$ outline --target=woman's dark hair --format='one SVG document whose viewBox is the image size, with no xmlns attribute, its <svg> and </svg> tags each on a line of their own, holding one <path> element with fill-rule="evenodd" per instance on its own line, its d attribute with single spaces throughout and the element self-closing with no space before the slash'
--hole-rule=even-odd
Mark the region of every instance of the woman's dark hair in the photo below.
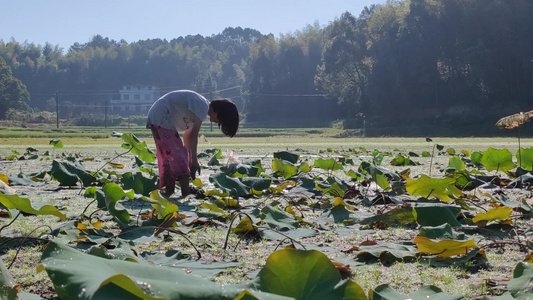
<svg viewBox="0 0 533 300">
<path fill-rule="evenodd" d="M 219 122 L 219 127 L 224 135 L 231 137 L 235 135 L 238 129 L 239 123 L 239 113 L 237 108 L 233 101 L 226 99 L 219 99 L 209 102 L 212 109 L 217 115 Z"/>
</svg>

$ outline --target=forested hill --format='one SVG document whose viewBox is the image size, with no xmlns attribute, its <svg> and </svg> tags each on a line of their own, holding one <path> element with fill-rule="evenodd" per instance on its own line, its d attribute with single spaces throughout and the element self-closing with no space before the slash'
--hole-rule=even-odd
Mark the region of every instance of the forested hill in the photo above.
<svg viewBox="0 0 533 300">
<path fill-rule="evenodd" d="M 233 98 L 241 104 L 246 124 L 261 126 L 300 125 L 317 126 L 334 119 L 344 119 L 345 127 L 360 128 L 364 123 L 368 134 L 409 135 L 484 135 L 499 134 L 494 124 L 501 116 L 533 108 L 533 0 L 408 0 L 402 1 L 389 1 L 385 4 L 365 8 L 362 12 L 352 12 L 348 6 L 345 13 L 325 26 L 309 25 L 293 33 L 277 36 L 265 35 L 251 28 L 227 28 L 220 34 L 209 36 L 191 35 L 170 40 L 155 39 L 132 42 L 116 41 L 97 35 L 88 43 L 73 45 L 67 50 L 49 44 L 40 45 L 12 40 L 0 42 L 0 80 L 24 83 L 10 85 L 0 82 L 0 116 L 9 108 L 25 109 L 18 99 L 28 100 L 30 106 L 45 109 L 56 91 L 60 91 L 64 102 L 114 94 L 124 85 L 155 85 L 164 90 L 183 88 L 197 90 L 210 98 L 220 96 Z M 23 90 L 25 85 L 29 94 L 28 98 L 18 89 L 18 97 L 8 97 L 15 87 Z"/>
</svg>

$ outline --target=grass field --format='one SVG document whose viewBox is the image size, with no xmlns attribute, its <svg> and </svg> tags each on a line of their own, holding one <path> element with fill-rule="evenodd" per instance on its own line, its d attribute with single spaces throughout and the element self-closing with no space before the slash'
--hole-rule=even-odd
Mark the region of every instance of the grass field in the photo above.
<svg viewBox="0 0 533 300">
<path fill-rule="evenodd" d="M 400 138 L 396 137 L 368 138 L 353 137 L 338 138 L 342 131 L 337 129 L 244 129 L 235 138 L 226 138 L 217 133 L 212 133 L 208 127 L 203 127 L 198 147 L 199 153 L 209 149 L 217 148 L 238 158 L 258 157 L 263 158 L 266 165 L 274 152 L 284 150 L 297 153 L 303 157 L 313 158 L 347 153 L 349 149 L 361 149 L 400 153 L 431 151 L 436 143 L 456 150 L 483 151 L 489 148 L 506 149 L 514 153 L 518 150 L 518 138 L 448 138 L 430 137 L 434 140 L 428 143 L 425 138 Z M 141 128 L 125 128 L 103 129 L 91 131 L 85 128 L 74 128 L 55 131 L 49 128 L 32 131 L 0 128 L 0 173 L 14 176 L 20 172 L 25 174 L 49 168 L 50 162 L 45 160 L 7 161 L 6 159 L 14 150 L 23 154 L 29 146 L 38 149 L 40 154 L 44 152 L 75 154 L 96 157 L 95 162 L 87 162 L 87 169 L 94 170 L 119 153 L 123 153 L 122 140 L 111 136 L 112 131 L 135 134 L 153 149 L 154 145 L 148 130 Z M 402 262 L 387 266 L 376 264 L 352 268 L 352 278 L 367 291 L 382 283 L 388 283 L 404 294 L 424 285 L 433 284 L 449 293 L 462 295 L 469 299 L 481 299 L 488 291 L 486 280 L 492 278 L 511 278 L 514 264 L 522 259 L 523 254 L 516 247 L 486 252 L 492 268 L 473 274 L 459 267 L 435 268 Z M 239 237 L 231 236 L 229 241 L 235 251 L 221 250 L 226 231 L 208 227 L 190 233 L 189 237 L 196 245 L 203 245 L 202 252 L 206 260 L 219 260 L 223 258 L 232 258 L 243 262 L 243 266 L 217 276 L 215 281 L 227 284 L 238 283 L 262 266 L 276 243 L 264 241 L 239 245 Z M 16 248 L 0 249 L 0 256 L 6 265 L 18 255 L 10 271 L 24 290 L 46 297 L 54 297 L 54 291 L 45 272 L 35 274 L 35 268 L 39 261 L 41 246 L 25 246 L 19 255 Z M 386 230 L 376 230 L 369 235 L 359 234 L 348 237 L 327 232 L 311 238 L 306 238 L 301 241 L 310 248 L 329 246 L 338 249 L 347 249 L 368 239 L 385 242 L 412 240 L 416 232 L 402 228 L 390 228 Z M 54 185 L 40 188 L 14 187 L 25 196 L 39 203 L 49 203 L 61 207 L 70 215 L 80 214 L 85 208 L 87 200 L 82 197 L 79 189 L 64 189 L 53 193 Z M 29 233 L 38 226 L 47 225 L 54 226 L 56 220 L 40 216 L 36 218 L 22 218 L 1 233 L 6 236 Z M 179 240 L 172 240 L 155 245 L 141 246 L 138 250 L 151 250 L 160 251 L 177 248 L 192 252 L 189 244 Z M 427 173 L 429 158 L 419 157 L 421 165 L 412 168 L 419 173 Z M 441 172 L 446 166 L 449 156 L 435 157 L 434 163 Z M 53 139 L 60 139 L 65 147 L 56 150 L 49 142 Z M 521 139 L 522 148 L 533 147 L 533 139 Z M 207 168 L 200 178 L 208 183 L 208 176 L 214 171 Z M 119 158 L 125 165 L 130 166 L 132 155 Z M 0 225 L 5 225 L 10 219 L 0 219 Z M 250 205 L 257 205 L 253 201 L 264 201 L 252 198 Z M 202 160 L 201 165 L 205 166 L 207 161 Z M 390 167 L 384 160 L 386 167 Z"/>
<path fill-rule="evenodd" d="M 207 123 L 201 127 L 199 143 L 199 150 L 210 148 L 228 148 L 238 153 L 249 152 L 256 154 L 266 154 L 281 150 L 305 149 L 309 151 L 315 151 L 333 148 L 338 150 L 363 147 L 369 150 L 378 149 L 382 151 L 390 151 L 396 149 L 402 151 L 430 151 L 435 143 L 459 150 L 465 149 L 473 151 L 486 149 L 490 147 L 499 148 L 505 148 L 515 152 L 518 148 L 518 139 L 506 137 L 496 138 L 478 138 L 474 137 L 462 138 L 447 138 L 431 137 L 433 142 L 426 142 L 425 137 L 414 138 L 382 137 L 373 137 L 369 138 L 353 136 L 353 131 L 346 131 L 336 128 L 241 128 L 234 138 L 225 138 L 215 125 Z M 94 151 L 98 152 L 113 151 L 118 151 L 122 142 L 120 138 L 113 137 L 113 133 L 132 133 L 153 147 L 153 142 L 150 131 L 142 126 L 98 127 L 65 126 L 41 125 L 34 125 L 24 127 L 0 126 L 0 154 L 15 148 L 19 150 L 36 145 L 48 147 L 50 140 L 55 139 L 61 140 L 65 146 L 64 151 Z M 533 143 L 533 138 L 523 138 L 520 142 L 523 148 L 531 147 Z"/>
<path fill-rule="evenodd" d="M 132 133 L 139 137 L 146 137 L 151 135 L 151 132 L 143 126 L 132 125 L 128 126 L 106 127 L 82 126 L 60 126 L 58 127 L 47 125 L 32 125 L 27 127 L 5 126 L 0 126 L 0 138 L 76 138 L 99 139 L 111 137 L 114 132 L 125 132 Z M 241 128 L 237 135 L 241 137 L 260 137 L 283 136 L 294 136 L 323 135 L 332 136 L 340 134 L 344 130 L 332 128 Z M 202 125 L 200 134 L 209 137 L 222 137 L 223 135 L 216 125 L 207 123 Z"/>
<path fill-rule="evenodd" d="M 351 148 L 355 147 L 378 148 L 418 148 L 423 149 L 431 148 L 434 143 L 452 147 L 470 149 L 493 147 L 505 147 L 518 149 L 518 139 L 506 137 L 494 138 L 479 138 L 473 137 L 449 138 L 430 137 L 434 142 L 426 142 L 424 137 L 417 138 L 413 137 L 406 138 L 396 137 L 342 137 L 343 130 L 332 128 L 242 128 L 234 138 L 225 138 L 215 126 L 212 132 L 207 124 L 200 130 L 200 136 L 205 137 L 200 139 L 199 145 L 227 146 L 244 150 L 265 146 L 274 149 L 296 147 L 302 146 L 316 148 L 325 147 Z M 112 136 L 114 132 L 134 134 L 148 143 L 152 143 L 151 131 L 139 126 L 129 128 L 125 127 L 110 128 L 94 127 L 70 127 L 63 129 L 57 129 L 49 127 L 24 128 L 0 127 L 0 147 L 7 148 L 11 145 L 29 145 L 33 144 L 46 145 L 52 139 L 58 139 L 63 140 L 66 147 L 83 147 L 102 144 L 107 145 L 120 144 L 121 140 Z M 523 148 L 533 145 L 533 138 L 522 138 L 520 142 Z"/>
</svg>

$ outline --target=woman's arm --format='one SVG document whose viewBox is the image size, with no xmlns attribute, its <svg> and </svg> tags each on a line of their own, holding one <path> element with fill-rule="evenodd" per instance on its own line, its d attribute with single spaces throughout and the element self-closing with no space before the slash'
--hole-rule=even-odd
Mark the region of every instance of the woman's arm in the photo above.
<svg viewBox="0 0 533 300">
<path fill-rule="evenodd" d="M 203 121 L 196 117 L 193 121 L 193 126 L 192 126 L 184 132 L 183 141 L 184 145 L 188 151 L 189 156 L 189 160 L 190 174 L 193 179 L 196 177 L 196 172 L 200 173 L 200 167 L 197 158 L 197 154 L 198 136 L 199 132 L 202 122 Z"/>
</svg>

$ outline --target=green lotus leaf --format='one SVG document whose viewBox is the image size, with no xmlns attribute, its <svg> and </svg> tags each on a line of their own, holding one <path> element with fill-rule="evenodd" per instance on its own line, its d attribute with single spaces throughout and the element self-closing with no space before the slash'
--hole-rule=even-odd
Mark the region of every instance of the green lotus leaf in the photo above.
<svg viewBox="0 0 533 300">
<path fill-rule="evenodd" d="M 464 299 L 461 295 L 452 295 L 444 292 L 436 286 L 426 286 L 422 287 L 417 290 L 406 295 L 400 293 L 396 291 L 388 284 L 384 284 L 377 287 L 369 292 L 370 298 L 373 300 L 403 300 L 407 299 L 414 300 L 425 300 L 429 299 L 450 300 L 455 300 Z"/>
<path fill-rule="evenodd" d="M 126 197 L 130 199 L 134 199 L 134 191 L 125 192 L 120 186 L 114 183 L 109 183 L 102 187 L 102 190 L 105 196 L 105 201 L 107 209 L 113 217 L 115 217 L 121 227 L 122 228 L 127 227 L 130 221 L 130 216 L 128 212 L 119 202 L 121 200 Z"/>
<path fill-rule="evenodd" d="M 479 165 L 481 164 L 481 160 L 483 156 L 482 152 L 476 151 L 472 153 L 470 157 L 471 161 L 471 163 L 475 165 Z"/>
<path fill-rule="evenodd" d="M 391 186 L 390 186 L 389 182 L 384 174 L 376 174 L 374 179 L 375 179 L 376 184 L 384 190 L 389 190 Z"/>
<path fill-rule="evenodd" d="M 485 252 L 483 248 L 478 248 L 474 249 L 470 249 L 467 254 L 458 256 L 450 257 L 440 257 L 432 255 L 420 257 L 418 261 L 421 264 L 433 267 L 442 268 L 452 267 L 465 268 L 465 267 L 472 268 L 484 268 L 488 267 L 488 260 L 486 256 Z"/>
<path fill-rule="evenodd" d="M 353 212 L 353 211 L 347 209 L 346 206 L 340 205 L 336 205 L 338 206 L 334 206 L 330 209 L 329 213 L 323 216 L 326 219 L 333 219 L 334 224 L 335 223 L 342 223 L 346 224 L 349 223 L 353 223 L 356 218 Z"/>
<path fill-rule="evenodd" d="M 533 171 L 533 147 L 525 149 L 521 148 L 516 154 L 516 158 L 522 168 L 529 171 Z"/>
<path fill-rule="evenodd" d="M 135 166 L 137 166 L 141 171 L 146 173 L 150 175 L 151 177 L 153 176 L 158 172 L 154 169 L 157 167 L 157 163 L 150 163 L 142 161 L 138 156 L 135 156 Z"/>
<path fill-rule="evenodd" d="M 258 172 L 257 176 L 258 175 L 262 173 L 265 172 L 265 169 L 262 168 L 262 163 L 261 159 L 249 159 L 251 160 L 246 160 L 242 161 L 242 165 L 243 164 L 251 166 L 258 168 Z"/>
<path fill-rule="evenodd" d="M 60 140 L 56 139 L 52 139 L 54 140 L 50 140 L 49 144 L 52 145 L 53 145 L 54 148 L 63 148 L 63 144 Z"/>
<path fill-rule="evenodd" d="M 380 262 L 384 264 L 390 264 L 396 262 L 413 262 L 416 260 L 417 252 L 416 248 L 414 246 L 404 245 L 392 243 L 383 244 L 364 246 L 360 246 L 360 251 L 356 255 L 356 260 L 361 262 L 370 263 Z"/>
<path fill-rule="evenodd" d="M 404 157 L 403 155 L 399 154 L 396 157 L 391 160 L 390 164 L 394 166 L 403 166 L 416 165 L 416 163 L 409 158 L 411 157 Z"/>
<path fill-rule="evenodd" d="M 376 164 L 363 161 L 360 165 L 358 169 L 358 172 L 365 174 L 367 174 L 373 176 L 376 174 L 381 174 L 385 175 L 392 180 L 400 180 L 401 178 L 398 174 Z"/>
<path fill-rule="evenodd" d="M 248 187 L 248 188 L 253 189 L 256 191 L 261 191 L 265 190 L 269 188 L 272 182 L 272 180 L 268 178 L 258 177 L 243 177 L 238 179 L 243 183 L 241 184 L 243 184 Z"/>
<path fill-rule="evenodd" d="M 141 142 L 134 134 L 128 133 L 124 133 L 121 137 L 124 142 L 122 145 L 122 148 L 130 150 L 131 148 L 131 153 L 138 155 L 139 158 L 144 161 L 150 163 L 155 162 L 156 158 L 155 154 L 148 148 L 145 141 Z"/>
<path fill-rule="evenodd" d="M 401 180 L 401 178 L 398 174 L 390 171 L 382 167 L 377 165 L 376 163 L 362 162 L 358 169 L 358 173 L 367 174 L 384 190 L 390 189 L 389 179 L 393 181 Z"/>
<path fill-rule="evenodd" d="M 353 179 L 358 180 L 362 180 L 364 178 L 362 174 L 351 169 L 347 171 L 346 170 L 345 174 Z"/>
<path fill-rule="evenodd" d="M 202 217 L 217 218 L 226 218 L 227 216 L 225 211 L 215 204 L 207 202 L 202 202 L 198 208 L 197 214 Z"/>
<path fill-rule="evenodd" d="M 61 186 L 76 186 L 79 180 L 85 186 L 89 186 L 95 179 L 90 173 L 85 170 L 81 164 L 77 163 L 73 163 L 66 161 L 61 161 L 53 160 L 52 164 L 52 168 L 50 174 L 54 179 L 58 181 Z"/>
<path fill-rule="evenodd" d="M 527 300 L 531 298 L 532 297 L 526 297 L 529 295 L 525 295 L 527 296 L 523 298 L 516 298 L 508 292 L 506 292 L 498 296 L 485 296 L 481 299 L 486 300 L 513 300 L 522 299 Z"/>
<path fill-rule="evenodd" d="M 533 293 L 531 287 L 533 280 L 533 265 L 531 264 L 521 262 L 517 264 L 513 272 L 513 277 L 508 283 L 507 287 L 510 292 L 515 298 L 520 299 L 530 299 L 533 297 Z"/>
<path fill-rule="evenodd" d="M 131 227 L 131 229 L 122 231 L 117 237 L 117 241 L 124 241 L 130 243 L 140 244 L 159 243 L 161 239 L 157 236 L 154 235 L 155 231 L 153 226 L 143 226 L 141 227 Z M 98 241 L 93 241 L 97 244 L 109 243 L 109 237 L 107 237 L 107 241 L 102 242 Z M 187 231 L 180 227 L 180 231 L 187 233 Z M 153 222 L 149 222 L 155 225 L 159 223 Z M 102 236 L 103 239 L 106 236 Z M 177 227 L 173 227 L 174 229 Z"/>
<path fill-rule="evenodd" d="M 449 223 L 445 223 L 437 226 L 424 226 L 420 228 L 419 233 L 422 236 L 429 237 L 427 238 L 434 239 L 455 239 L 457 238 L 453 230 L 451 225 Z M 463 235 L 460 237 L 464 237 L 464 233 Z"/>
<path fill-rule="evenodd" d="M 7 185 L 9 185 L 9 179 L 7 175 L 5 174 L 0 173 L 0 181 L 1 181 Z"/>
<path fill-rule="evenodd" d="M 165 266 L 177 268 L 185 270 L 192 275 L 196 276 L 200 276 L 204 278 L 209 279 L 218 273 L 225 271 L 229 268 L 233 268 L 242 265 L 242 263 L 237 261 L 211 261 L 207 264 L 205 261 L 196 259 L 178 250 L 173 249 L 162 253 L 157 252 L 155 253 L 146 253 L 141 254 L 145 261 L 158 266 Z"/>
<path fill-rule="evenodd" d="M 0 299 L 13 300 L 19 299 L 17 295 L 18 293 L 17 285 L 14 280 L 11 274 L 4 264 L 2 259 L 0 257 Z"/>
<path fill-rule="evenodd" d="M 320 158 L 316 160 L 315 160 L 313 165 L 315 166 L 313 167 L 317 167 L 326 171 L 332 171 L 340 170 L 344 169 L 342 163 L 338 162 L 333 158 L 326 159 Z"/>
<path fill-rule="evenodd" d="M 284 211 L 279 210 L 272 206 L 268 205 L 261 210 L 260 218 L 270 227 L 280 230 L 294 229 L 299 227 L 299 222 L 293 215 Z"/>
<path fill-rule="evenodd" d="M 471 220 L 475 223 L 482 221 L 492 221 L 496 220 L 501 221 L 507 221 L 511 223 L 510 217 L 512 213 L 513 209 L 510 207 L 497 207 L 491 209 L 484 213 L 482 212 L 479 213 Z"/>
<path fill-rule="evenodd" d="M 97 200 L 97 207 L 101 209 L 106 209 L 106 206 L 105 195 L 100 187 L 93 186 L 86 188 L 84 193 L 84 197 L 88 198 L 92 198 Z"/>
<path fill-rule="evenodd" d="M 412 209 L 408 207 L 398 207 L 393 209 L 382 214 L 378 214 L 369 218 L 364 219 L 360 223 L 364 225 L 369 224 L 376 221 L 380 221 L 385 223 L 391 226 L 394 225 L 402 225 L 415 224 L 416 222 L 415 218 L 414 218 Z"/>
<path fill-rule="evenodd" d="M 44 205 L 37 209 L 32 207 L 31 202 L 28 198 L 22 198 L 17 195 L 7 195 L 0 191 L 0 203 L 8 209 L 16 209 L 20 211 L 28 214 L 39 215 L 54 215 L 62 220 L 66 220 L 66 216 L 60 212 L 55 206 L 49 205 Z"/>
<path fill-rule="evenodd" d="M 206 190 L 205 193 L 206 196 L 225 197 L 229 197 L 230 195 L 230 194 L 226 192 L 222 192 L 216 189 L 209 189 L 211 190 Z"/>
<path fill-rule="evenodd" d="M 226 168 L 224 172 L 229 176 L 234 177 L 255 177 L 259 175 L 260 169 L 257 167 L 240 163 L 234 163 L 232 164 L 231 164 Z"/>
<path fill-rule="evenodd" d="M 481 158 L 481 164 L 489 171 L 500 171 L 505 172 L 515 168 L 516 166 L 512 160 L 512 156 L 511 152 L 507 149 L 499 149 L 489 148 L 483 152 L 483 156 Z"/>
<path fill-rule="evenodd" d="M 413 210 L 413 214 L 418 224 L 422 226 L 439 226 L 443 224 L 449 224 L 452 226 L 458 226 L 461 224 L 456 220 L 462 209 L 458 206 L 454 206 L 445 204 L 437 203 L 417 203 Z"/>
<path fill-rule="evenodd" d="M 209 166 L 215 166 L 220 165 L 219 160 L 221 158 L 222 154 L 221 155 L 221 150 L 218 150 L 210 159 L 207 164 Z"/>
<path fill-rule="evenodd" d="M 255 285 L 256 288 L 264 292 L 300 299 L 318 300 L 327 299 L 368 299 L 360 286 L 352 280 L 342 280 L 340 273 L 326 255 L 316 250 L 298 250 L 289 248 L 285 248 L 274 252 L 268 258 L 266 264 L 259 273 Z"/>
<path fill-rule="evenodd" d="M 140 172 L 133 173 L 131 172 L 127 172 L 122 174 L 122 178 L 123 188 L 128 190 L 133 189 L 135 193 L 140 194 L 145 196 L 149 196 L 151 192 L 158 189 L 158 180 L 156 176 L 146 177 Z"/>
<path fill-rule="evenodd" d="M 114 259 L 140 263 L 145 263 L 147 262 L 134 251 L 129 243 L 122 240 L 116 240 L 114 241 L 107 242 L 107 247 L 101 244 L 92 246 L 88 249 L 86 251 L 87 254 L 109 259 Z"/>
<path fill-rule="evenodd" d="M 471 189 L 475 187 L 472 179 L 469 172 L 465 169 L 463 169 L 459 171 L 455 170 L 457 171 L 454 173 L 455 182 L 455 186 L 460 189 L 463 190 Z"/>
<path fill-rule="evenodd" d="M 315 182 L 315 188 L 325 194 L 333 196 L 343 196 L 346 190 L 346 186 L 342 186 L 337 182 L 335 182 L 331 184 L 322 182 Z"/>
<path fill-rule="evenodd" d="M 432 254 L 441 257 L 447 258 L 458 255 L 464 255 L 468 254 L 469 250 L 479 248 L 475 243 L 474 239 L 463 241 L 447 239 L 444 240 L 434 241 L 424 236 L 418 235 L 413 241 L 414 244 L 416 244 L 420 253 Z"/>
<path fill-rule="evenodd" d="M 442 201 L 450 201 L 452 198 L 449 196 L 458 196 L 462 193 L 454 186 L 455 180 L 456 179 L 447 177 L 445 178 L 432 178 L 424 174 L 422 174 L 419 179 L 414 180 L 410 178 L 407 178 L 406 188 L 407 192 L 414 196 L 421 196 L 427 198 L 431 196 L 436 198 Z"/>
<path fill-rule="evenodd" d="M 313 169 L 307 162 L 303 162 L 303 164 L 302 162 L 298 168 L 299 171 L 303 173 L 307 173 L 311 171 Z"/>
<path fill-rule="evenodd" d="M 285 151 L 281 151 L 279 152 L 275 152 L 273 155 L 274 158 L 284 160 L 294 164 L 298 163 L 299 155 L 295 154 Z"/>
<path fill-rule="evenodd" d="M 459 152 L 462 153 L 464 156 L 469 157 L 470 157 L 472 152 L 469 150 L 464 150 L 464 149 Z"/>
<path fill-rule="evenodd" d="M 138 263 L 113 259 L 107 259 L 77 251 L 64 244 L 50 242 L 43 253 L 39 271 L 46 270 L 55 288 L 56 292 L 61 299 L 197 299 L 231 299 L 237 296 L 243 289 L 242 287 L 218 284 L 195 276 L 189 275 L 179 268 L 175 268 L 159 266 L 154 266 L 144 263 Z"/>
<path fill-rule="evenodd" d="M 267 240 L 286 240 L 288 237 L 292 239 L 299 240 L 317 235 L 319 232 L 318 230 L 310 228 L 298 228 L 285 231 L 284 230 L 283 234 L 277 231 L 269 230 L 261 230 L 258 232 L 260 237 Z"/>
<path fill-rule="evenodd" d="M 453 156 L 455 156 L 456 152 L 456 150 L 455 149 L 450 147 L 451 148 L 447 148 L 446 151 L 447 154 Z"/>
<path fill-rule="evenodd" d="M 232 228 L 231 227 L 231 232 L 239 234 L 247 234 L 251 232 L 257 232 L 257 226 L 256 226 L 252 223 L 251 219 L 246 217 L 241 220 L 238 224 L 238 225 Z"/>
<path fill-rule="evenodd" d="M 297 174 L 298 172 L 298 168 L 291 163 L 277 158 L 275 158 L 272 162 L 272 170 L 278 174 L 278 175 L 283 177 L 283 178 L 287 179 Z"/>
<path fill-rule="evenodd" d="M 250 195 L 250 188 L 243 184 L 239 179 L 230 177 L 223 173 L 214 173 L 216 174 L 211 174 L 209 178 L 210 182 L 214 184 L 214 186 L 220 189 L 224 192 L 226 192 L 236 197 L 242 197 Z"/>
<path fill-rule="evenodd" d="M 178 206 L 174 203 L 173 203 L 166 199 L 161 196 L 158 190 L 155 190 L 150 193 L 150 198 L 151 200 L 149 201 L 154 209 L 158 219 L 163 219 L 168 215 L 175 212 L 178 212 L 179 210 Z"/>
<path fill-rule="evenodd" d="M 384 158 L 384 154 L 380 151 L 376 149 L 375 148 L 372 152 L 373 161 L 372 159 L 373 164 L 377 165 L 381 165 L 382 162 Z"/>
<path fill-rule="evenodd" d="M 226 196 L 220 196 L 216 198 L 216 204 L 220 207 L 226 209 L 237 209 L 241 207 L 241 206 L 238 200 L 233 198 L 229 197 L 229 195 L 224 195 Z"/>
<path fill-rule="evenodd" d="M 450 157 L 448 165 L 448 168 L 451 168 L 456 170 L 457 171 L 464 170 L 465 168 L 465 164 L 459 156 L 455 155 L 452 157 Z"/>
</svg>

